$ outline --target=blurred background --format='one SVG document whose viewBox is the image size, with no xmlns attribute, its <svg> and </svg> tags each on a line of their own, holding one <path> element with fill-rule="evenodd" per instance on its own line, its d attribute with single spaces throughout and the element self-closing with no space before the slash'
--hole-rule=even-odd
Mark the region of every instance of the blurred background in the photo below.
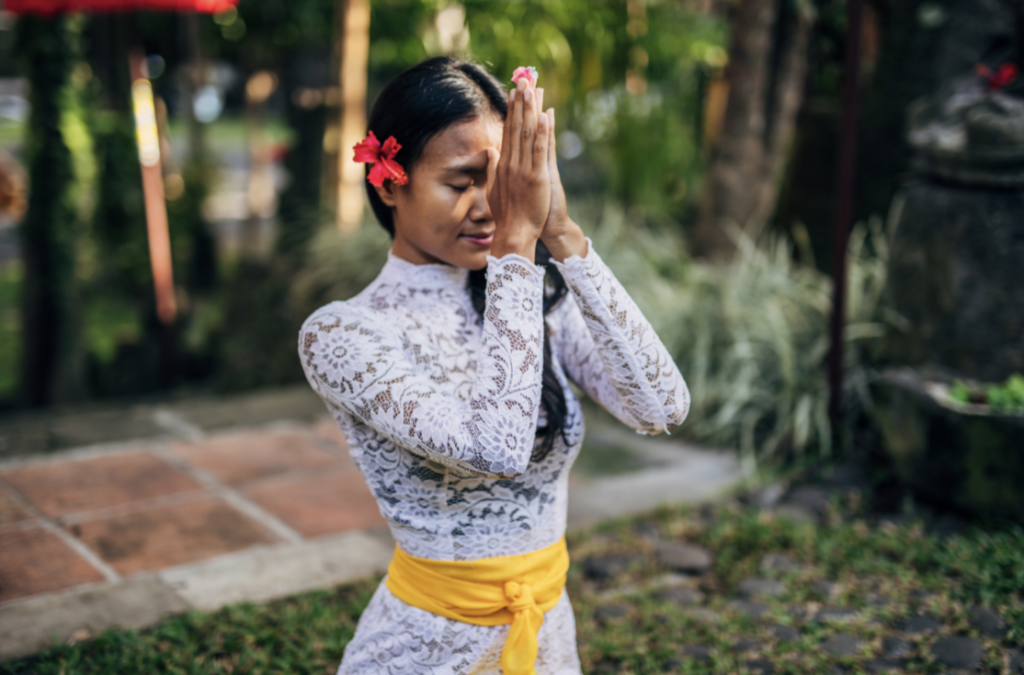
<svg viewBox="0 0 1024 675">
<path fill-rule="evenodd" d="M 973 270 L 995 317 L 985 353 L 1006 355 L 992 364 L 962 345 L 945 352 L 932 341 L 963 297 L 948 299 L 926 317 L 912 313 L 943 293 L 949 274 L 930 263 L 905 275 L 917 285 L 902 295 L 891 286 L 893 230 L 909 209 L 927 237 L 956 213 L 935 196 L 907 200 L 905 191 L 924 184 L 947 187 L 968 200 L 957 210 L 1006 223 L 1020 220 L 1020 6 L 1014 2 L 945 0 L 863 0 L 855 76 L 860 98 L 849 213 L 836 213 L 844 62 L 849 52 L 846 3 L 839 0 L 502 0 L 246 0 L 201 11 L 23 13 L 24 1 L 0 12 L 0 413 L 10 418 L 40 410 L 254 391 L 304 382 L 294 347 L 298 325 L 317 306 L 358 292 L 379 270 L 390 242 L 364 206 L 362 167 L 351 162 L 349 148 L 365 134 L 366 111 L 389 78 L 432 54 L 468 54 L 506 80 L 517 65 L 534 64 L 557 115 L 559 160 L 575 216 L 655 325 L 690 383 L 695 405 L 683 433 L 697 440 L 741 450 L 747 463 L 827 456 L 840 446 L 879 442 L 871 389 L 885 366 L 938 364 L 983 381 L 1002 382 L 1021 365 L 1019 290 L 988 257 Z M 836 223 L 851 225 L 843 368 L 842 415 L 829 415 L 827 374 Z M 981 132 L 957 127 L 969 106 L 990 111 Z M 1019 150 L 989 160 L 975 143 Z M 1020 247 L 1020 229 L 993 238 Z M 928 246 L 957 248 L 951 232 Z M 984 332 L 975 317 L 955 320 Z M 922 251 L 923 237 L 904 247 Z"/>
<path fill-rule="evenodd" d="M 1002 0 L 0 0 L 0 672 L 332 672 L 394 544 L 336 423 L 305 380 L 297 354 L 298 327 L 314 309 L 361 291 L 381 270 L 391 241 L 366 208 L 364 168 L 350 160 L 378 91 L 400 71 L 438 53 L 467 54 L 507 82 L 516 66 L 533 65 L 557 114 L 559 167 L 577 220 L 671 351 L 693 396 L 688 420 L 668 437 L 638 435 L 585 399 L 587 435 L 569 484 L 570 582 L 584 666 L 592 673 L 739 672 L 742 653 L 751 672 L 931 672 L 1024 673 L 1024 273 L 1024 2 Z M 765 617 L 771 595 L 779 643 L 739 615 L 720 623 L 718 609 Z M 665 620 L 663 600 L 690 618 Z M 818 617 L 842 622 L 831 638 Z"/>
</svg>

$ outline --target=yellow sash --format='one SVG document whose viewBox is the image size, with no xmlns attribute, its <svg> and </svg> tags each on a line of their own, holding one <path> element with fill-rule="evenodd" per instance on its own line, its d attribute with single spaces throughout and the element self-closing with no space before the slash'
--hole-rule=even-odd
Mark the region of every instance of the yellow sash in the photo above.
<svg viewBox="0 0 1024 675">
<path fill-rule="evenodd" d="M 448 618 L 477 625 L 489 626 L 511 624 L 501 655 L 503 675 L 533 675 L 538 648 L 537 635 L 543 621 L 543 613 L 554 607 L 561 597 L 569 565 L 569 558 L 564 537 L 556 543 L 543 549 L 525 554 L 482 559 L 473 561 L 439 561 L 411 556 L 396 546 L 394 557 L 389 566 L 386 584 L 393 594 L 408 604 Z"/>
</svg>

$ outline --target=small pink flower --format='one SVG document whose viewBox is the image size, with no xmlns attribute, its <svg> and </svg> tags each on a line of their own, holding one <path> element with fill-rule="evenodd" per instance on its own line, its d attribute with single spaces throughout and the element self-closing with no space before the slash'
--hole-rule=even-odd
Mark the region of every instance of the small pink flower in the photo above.
<svg viewBox="0 0 1024 675">
<path fill-rule="evenodd" d="M 528 87 L 534 90 L 538 76 L 536 68 L 532 66 L 527 66 L 525 67 L 519 67 L 515 70 L 511 79 L 518 84 L 519 79 L 525 79 Z"/>
</svg>

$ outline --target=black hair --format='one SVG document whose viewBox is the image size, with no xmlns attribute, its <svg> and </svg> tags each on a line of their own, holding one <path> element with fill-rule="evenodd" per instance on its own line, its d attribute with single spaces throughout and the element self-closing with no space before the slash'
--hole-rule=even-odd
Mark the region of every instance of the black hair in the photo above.
<svg viewBox="0 0 1024 675">
<path fill-rule="evenodd" d="M 507 91 L 500 81 L 480 65 L 467 60 L 450 56 L 437 56 L 408 69 L 389 82 L 377 98 L 370 115 L 368 126 L 381 141 L 393 135 L 402 146 L 395 158 L 410 174 L 429 140 L 455 123 L 491 113 L 503 122 L 508 112 Z M 549 454 L 558 435 L 568 444 L 565 434 L 567 411 L 564 391 L 553 370 L 548 326 L 545 321 L 541 404 L 547 419 L 546 425 L 537 428 L 537 435 L 542 441 L 533 451 L 530 461 L 541 461 Z M 552 256 L 542 242 L 538 241 L 535 257 L 536 264 L 546 265 L 546 280 L 551 286 L 544 293 L 543 314 L 550 312 L 566 294 L 567 288 L 562 276 L 550 262 Z M 486 302 L 486 268 L 469 271 L 467 283 L 474 309 L 482 320 Z M 366 187 L 371 206 L 379 222 L 393 239 L 395 233 L 392 212 L 368 181 Z"/>
</svg>

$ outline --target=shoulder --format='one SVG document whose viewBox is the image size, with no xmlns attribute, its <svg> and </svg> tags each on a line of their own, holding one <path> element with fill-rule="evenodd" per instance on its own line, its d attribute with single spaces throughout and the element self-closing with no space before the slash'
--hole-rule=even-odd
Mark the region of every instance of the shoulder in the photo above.
<svg viewBox="0 0 1024 675">
<path fill-rule="evenodd" d="M 299 351 L 306 359 L 318 352 L 335 349 L 339 346 L 344 346 L 350 350 L 358 346 L 359 351 L 370 350 L 386 352 L 400 344 L 398 337 L 393 331 L 393 327 L 386 317 L 352 298 L 346 301 L 334 301 L 322 306 L 310 314 L 303 322 L 299 330 Z"/>
</svg>

